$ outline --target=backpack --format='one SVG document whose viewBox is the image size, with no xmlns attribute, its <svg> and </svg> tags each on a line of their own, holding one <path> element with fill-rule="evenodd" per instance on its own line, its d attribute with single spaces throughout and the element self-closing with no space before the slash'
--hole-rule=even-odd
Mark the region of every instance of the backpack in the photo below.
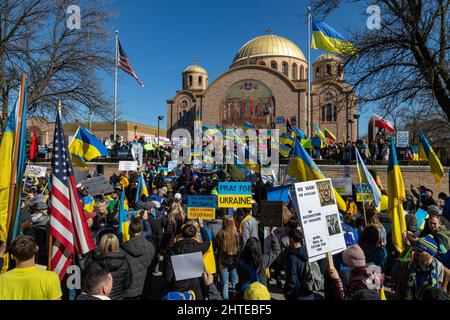
<svg viewBox="0 0 450 320">
<path fill-rule="evenodd" d="M 303 287 L 310 291 L 322 291 L 324 288 L 324 278 L 321 271 L 319 264 L 316 262 L 306 262 L 306 266 L 304 275 L 302 277 L 302 281 L 301 279 L 302 285 Z"/>
<path fill-rule="evenodd" d="M 450 230 L 441 230 L 436 233 L 436 234 L 435 240 L 437 241 L 439 246 L 438 251 L 441 251 L 444 255 L 450 248 Z"/>
</svg>

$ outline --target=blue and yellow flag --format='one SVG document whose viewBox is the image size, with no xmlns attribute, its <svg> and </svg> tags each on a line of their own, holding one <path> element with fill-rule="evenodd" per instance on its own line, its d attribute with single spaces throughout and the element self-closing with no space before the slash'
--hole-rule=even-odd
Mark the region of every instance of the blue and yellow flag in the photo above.
<svg viewBox="0 0 450 320">
<path fill-rule="evenodd" d="M 248 130 L 249 129 L 254 129 L 255 127 L 253 124 L 247 121 L 246 120 L 243 124 L 244 129 Z"/>
<path fill-rule="evenodd" d="M 303 182 L 315 180 L 322 180 L 326 178 L 301 144 L 298 139 L 296 139 L 293 156 L 288 168 L 287 174 L 298 179 L 298 180 Z M 348 209 L 344 201 L 334 188 L 333 189 L 337 204 L 340 210 L 345 211 Z"/>
<path fill-rule="evenodd" d="M 94 199 L 90 196 L 86 196 L 82 198 L 83 202 L 83 208 L 86 212 L 91 213 L 93 213 L 95 209 L 95 203 Z"/>
<path fill-rule="evenodd" d="M 422 131 L 419 131 L 419 138 L 420 144 L 419 146 L 421 150 L 425 153 L 426 157 L 428 160 L 430 165 L 431 171 L 435 179 L 436 184 L 440 184 L 444 175 L 444 169 L 437 155 L 429 143 L 424 134 Z"/>
<path fill-rule="evenodd" d="M 392 239 L 395 249 L 400 253 L 402 253 L 404 248 L 402 234 L 407 231 L 405 217 L 403 209 L 403 203 L 406 199 L 405 188 L 403 179 L 398 162 L 395 142 L 393 137 L 391 135 L 389 147 L 388 176 L 388 208 L 389 218 L 392 224 Z"/>
<path fill-rule="evenodd" d="M 382 195 L 380 190 L 375 180 L 367 168 L 357 148 L 355 148 L 357 164 L 358 174 L 359 176 L 360 184 L 369 184 L 372 190 L 375 207 L 379 207 L 379 206 L 381 202 L 381 197 Z M 379 211 L 382 208 L 378 208 Z"/>
<path fill-rule="evenodd" d="M 298 128 L 296 127 L 292 127 L 292 131 L 296 136 L 298 139 L 303 140 L 307 138 L 305 133 Z"/>
<path fill-rule="evenodd" d="M 127 211 L 125 207 L 125 191 L 122 191 L 119 206 L 119 237 L 122 242 L 126 242 L 130 240 L 129 229 L 130 224 L 129 223 L 127 215 Z"/>
<path fill-rule="evenodd" d="M 316 132 L 318 136 L 319 136 L 321 140 L 323 145 L 328 145 L 329 143 L 329 141 L 326 136 L 320 128 L 318 124 L 316 126 Z"/>
<path fill-rule="evenodd" d="M 108 156 L 108 152 L 105 146 L 86 129 L 81 127 L 80 127 L 76 133 L 74 138 L 69 146 L 69 151 L 71 154 L 72 160 L 75 164 L 84 166 L 81 162 L 87 161 L 91 161 L 96 158 Z"/>
<path fill-rule="evenodd" d="M 280 144 L 289 146 L 293 147 L 294 143 L 294 137 L 293 139 L 292 135 L 286 133 L 282 133 L 280 136 Z"/>
<path fill-rule="evenodd" d="M 136 202 L 140 200 L 143 195 L 147 197 L 148 199 L 149 195 L 149 193 L 142 171 L 138 177 L 138 186 L 136 194 Z"/>
<path fill-rule="evenodd" d="M 312 48 L 315 49 L 338 53 L 349 56 L 356 54 L 357 51 L 353 43 L 349 41 L 338 32 L 325 23 L 313 21 L 313 33 Z"/>
</svg>

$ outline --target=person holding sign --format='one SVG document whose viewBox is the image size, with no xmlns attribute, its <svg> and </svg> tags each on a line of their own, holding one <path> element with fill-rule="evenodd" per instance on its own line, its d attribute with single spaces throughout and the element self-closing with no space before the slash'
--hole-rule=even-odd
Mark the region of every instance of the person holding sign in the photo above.
<svg viewBox="0 0 450 320">
<path fill-rule="evenodd" d="M 351 272 L 349 283 L 345 288 L 338 272 L 335 268 L 330 254 L 328 254 L 327 265 L 328 263 L 328 273 L 333 282 L 334 293 L 339 300 L 351 300 L 354 294 L 362 290 L 374 290 L 379 293 L 382 287 L 384 281 L 384 277 L 379 266 L 371 266 L 370 269 L 366 267 L 366 262 L 363 250 L 358 245 L 354 245 L 347 248 L 342 254 L 342 260 L 345 265 L 350 268 Z"/>
</svg>

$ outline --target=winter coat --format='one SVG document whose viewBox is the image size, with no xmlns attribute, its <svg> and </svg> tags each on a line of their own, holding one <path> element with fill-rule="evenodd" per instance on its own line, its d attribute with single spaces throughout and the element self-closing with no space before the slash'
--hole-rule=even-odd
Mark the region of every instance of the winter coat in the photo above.
<svg viewBox="0 0 450 320">
<path fill-rule="evenodd" d="M 210 229 L 212 234 L 212 239 L 210 240 L 215 240 L 222 229 L 223 221 L 224 220 L 215 220 L 208 223 L 207 224 L 207 228 L 209 228 Z"/>
<path fill-rule="evenodd" d="M 101 254 L 98 250 L 93 252 L 91 260 L 87 268 L 87 273 L 97 270 L 101 269 L 108 270 L 112 274 L 113 280 L 113 287 L 110 296 L 111 300 L 123 300 L 125 290 L 128 289 L 131 283 L 131 270 L 130 265 L 127 259 L 127 255 L 124 251 L 120 250 L 119 252 L 109 252 L 105 254 Z"/>
<path fill-rule="evenodd" d="M 333 283 L 334 291 L 336 295 L 338 300 L 351 300 L 354 294 L 355 293 L 361 290 L 365 290 L 369 289 L 368 286 L 367 281 L 370 277 L 366 267 L 359 267 L 352 270 L 351 269 L 351 273 L 349 285 L 345 288 L 342 279 L 334 280 L 333 278 Z"/>
<path fill-rule="evenodd" d="M 169 283 L 170 291 L 175 292 L 185 292 L 190 290 L 194 291 L 196 296 L 196 300 L 203 300 L 203 294 L 201 284 L 201 278 L 189 279 L 180 281 L 176 281 L 172 263 L 169 257 L 164 271 L 164 276 L 165 280 Z M 199 242 L 192 238 L 188 239 L 182 239 L 175 243 L 171 251 L 171 256 L 178 255 L 200 252 L 204 255 L 209 250 L 210 244 L 210 239 L 205 229 L 201 227 L 201 236 L 204 241 L 203 242 Z"/>
<path fill-rule="evenodd" d="M 168 219 L 164 229 L 164 233 L 161 247 L 163 252 L 169 253 L 171 248 L 174 244 L 176 236 L 181 232 L 181 228 L 184 222 L 183 222 L 181 218 L 179 218 L 174 222 L 170 219 Z"/>
<path fill-rule="evenodd" d="M 258 221 L 253 217 L 243 223 L 242 228 L 242 241 L 241 246 L 244 247 L 247 240 L 253 237 L 257 239 L 259 239 L 258 232 Z"/>
<path fill-rule="evenodd" d="M 124 298 L 134 298 L 142 295 L 145 281 L 149 267 L 155 255 L 154 245 L 143 236 L 141 235 L 133 238 L 123 244 L 122 249 L 126 252 L 128 261 L 131 269 L 131 284 L 124 294 Z"/>
<path fill-rule="evenodd" d="M 301 247 L 296 249 L 288 248 L 287 251 L 286 279 L 286 281 L 284 292 L 286 300 L 296 300 L 299 298 L 309 296 L 313 294 L 313 292 L 302 286 L 302 280 L 305 275 L 306 267 L 307 262 L 308 264 L 308 256 L 305 247 Z"/>
</svg>

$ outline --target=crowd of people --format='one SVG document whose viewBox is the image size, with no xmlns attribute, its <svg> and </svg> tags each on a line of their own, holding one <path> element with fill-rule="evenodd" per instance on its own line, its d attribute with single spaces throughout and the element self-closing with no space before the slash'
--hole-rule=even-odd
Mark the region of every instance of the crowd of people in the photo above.
<svg viewBox="0 0 450 320">
<path fill-rule="evenodd" d="M 77 257 L 76 264 L 81 268 L 82 288 L 76 291 L 77 300 L 146 300 L 153 299 L 178 300 L 271 300 L 275 291 L 287 300 L 373 300 L 394 299 L 416 300 L 425 299 L 449 299 L 448 291 L 450 260 L 450 198 L 442 192 L 435 201 L 432 191 L 422 186 L 417 191 L 412 185 L 404 205 L 408 232 L 404 234 L 405 252 L 398 254 L 391 241 L 390 224 L 384 211 L 378 212 L 372 206 L 354 202 L 354 197 L 346 197 L 347 212 L 340 212 L 340 225 L 344 233 L 347 250 L 314 263 L 309 262 L 301 225 L 292 203 L 285 203 L 283 210 L 283 227 L 262 227 L 260 218 L 267 212 L 261 212 L 259 204 L 267 198 L 267 193 L 271 186 L 258 181 L 253 184 L 253 209 L 217 209 L 214 221 L 189 220 L 187 216 L 187 197 L 191 195 L 218 195 L 218 182 L 236 181 L 225 166 L 217 166 L 214 171 L 207 173 L 198 171 L 192 166 L 180 165 L 168 174 L 159 169 L 167 167 L 171 148 L 159 147 L 146 154 L 147 161 L 140 172 L 119 172 L 108 178 L 115 192 L 92 197 L 83 186 L 78 185 L 78 192 L 96 249 L 86 255 Z M 12 257 L 8 271 L 0 274 L 0 300 L 19 299 L 67 299 L 68 292 L 55 273 L 43 270 L 48 263 L 49 215 L 49 178 L 45 177 L 26 183 L 20 219 L 20 234 L 11 244 L 8 250 Z M 204 255 L 212 248 L 215 259 L 217 274 L 204 273 L 203 277 L 176 281 L 171 256 L 200 252 Z M 125 193 L 129 222 L 129 240 L 124 242 L 119 230 L 119 209 L 121 194 Z M 419 225 L 415 213 L 419 208 L 430 214 L 423 227 Z M 138 195 L 139 176 L 142 172 L 149 195 Z M 2 257 L 7 249 L 4 243 L 0 249 Z"/>
</svg>

